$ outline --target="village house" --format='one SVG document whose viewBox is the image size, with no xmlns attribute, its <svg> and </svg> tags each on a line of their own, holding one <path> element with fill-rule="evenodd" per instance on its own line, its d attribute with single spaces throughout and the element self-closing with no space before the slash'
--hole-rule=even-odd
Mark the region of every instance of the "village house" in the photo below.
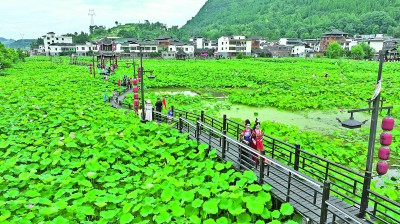
<svg viewBox="0 0 400 224">
<path fill-rule="evenodd" d="M 321 37 L 320 44 L 320 51 L 325 52 L 329 44 L 333 42 L 337 42 L 344 48 L 345 48 L 346 38 L 347 40 L 348 34 L 348 33 L 343 32 L 336 29 L 333 29 L 332 31 L 324 33 Z"/>
<path fill-rule="evenodd" d="M 55 44 L 72 44 L 72 37 L 68 36 L 55 36 L 57 35 L 53 32 L 48 32 L 47 34 L 42 36 L 44 44 L 44 47 L 43 45 L 39 46 L 39 51 L 47 55 L 50 55 L 50 51 L 52 49 L 53 56 L 56 53 L 60 53 L 60 47 L 56 47 Z M 52 47 L 49 46 L 51 45 L 54 47 Z M 57 49 L 57 50 L 54 49 L 58 48 Z"/>
<path fill-rule="evenodd" d="M 222 57 L 236 57 L 240 52 L 244 55 L 251 55 L 251 40 L 247 39 L 246 40 L 246 36 L 240 35 L 236 35 L 232 36 L 223 36 L 218 39 L 218 55 Z"/>
<path fill-rule="evenodd" d="M 168 46 L 168 50 L 162 52 L 162 57 L 165 59 L 172 59 L 170 58 L 179 59 L 185 59 L 189 57 L 190 58 L 194 57 L 195 47 L 195 46 L 180 42 L 177 41 L 172 43 Z"/>
<path fill-rule="evenodd" d="M 76 55 L 81 56 L 89 56 L 91 51 L 92 53 L 95 47 L 91 42 L 87 42 L 84 44 L 78 44 L 74 45 L 76 46 L 76 51 L 75 49 Z"/>
</svg>

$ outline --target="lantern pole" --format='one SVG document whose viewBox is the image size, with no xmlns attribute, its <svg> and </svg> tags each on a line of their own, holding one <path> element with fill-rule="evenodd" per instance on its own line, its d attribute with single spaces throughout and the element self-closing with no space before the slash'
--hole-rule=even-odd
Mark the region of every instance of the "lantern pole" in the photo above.
<svg viewBox="0 0 400 224">
<path fill-rule="evenodd" d="M 146 122 L 145 118 L 145 114 L 144 95 L 144 85 L 143 64 L 143 59 L 142 48 L 140 45 L 140 77 L 141 85 L 142 105 L 142 118 L 141 122 L 145 123 Z M 139 76 L 139 73 L 138 74 Z"/>
<path fill-rule="evenodd" d="M 360 206 L 360 212 L 359 217 L 364 218 L 366 214 L 366 210 L 368 206 L 368 200 L 370 187 L 372 176 L 372 168 L 374 151 L 375 145 L 377 126 L 380 97 L 380 92 L 378 92 L 376 96 L 373 100 L 373 108 L 371 118 L 370 132 L 368 146 L 368 151 L 366 165 L 366 169 L 364 179 L 362 194 Z M 378 74 L 377 85 L 381 85 L 378 83 L 381 82 L 382 74 L 382 70 L 384 59 L 384 52 L 382 49 L 380 52 L 379 67 Z"/>
</svg>

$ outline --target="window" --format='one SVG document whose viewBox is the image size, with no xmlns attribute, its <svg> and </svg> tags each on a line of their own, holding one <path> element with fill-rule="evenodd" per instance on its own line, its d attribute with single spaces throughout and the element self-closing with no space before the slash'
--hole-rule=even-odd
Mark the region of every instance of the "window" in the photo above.
<svg viewBox="0 0 400 224">
<path fill-rule="evenodd" d="M 50 40 L 50 37 L 47 37 L 47 40 Z"/>
<path fill-rule="evenodd" d="M 57 51 L 57 48 L 55 48 L 55 51 Z"/>
<path fill-rule="evenodd" d="M 58 40 L 58 38 L 55 39 Z"/>
<path fill-rule="evenodd" d="M 152 47 L 152 51 L 153 49 L 155 52 L 156 48 L 157 47 Z"/>
<path fill-rule="evenodd" d="M 188 48 L 185 48 L 185 51 L 188 51 Z"/>
<path fill-rule="evenodd" d="M 52 40 L 52 43 L 54 43 L 54 40 Z"/>
<path fill-rule="evenodd" d="M 89 47 L 89 52 L 91 49 L 91 47 Z"/>
<path fill-rule="evenodd" d="M 64 38 L 61 39 L 64 40 Z"/>
<path fill-rule="evenodd" d="M 46 42 L 49 44 L 50 44 L 50 42 Z"/>
<path fill-rule="evenodd" d="M 82 47 L 82 50 L 85 50 L 85 47 Z"/>
<path fill-rule="evenodd" d="M 172 48 L 170 48 L 170 51 L 172 51 Z"/>
</svg>

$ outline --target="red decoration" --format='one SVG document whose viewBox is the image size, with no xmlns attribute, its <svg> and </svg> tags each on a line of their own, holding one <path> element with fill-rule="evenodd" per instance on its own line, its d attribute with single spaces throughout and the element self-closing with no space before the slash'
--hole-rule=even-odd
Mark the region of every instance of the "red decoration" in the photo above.
<svg viewBox="0 0 400 224">
<path fill-rule="evenodd" d="M 119 78 L 118 80 L 118 86 L 122 85 L 121 84 L 121 82 Z"/>
<path fill-rule="evenodd" d="M 166 102 L 166 98 L 163 98 L 162 103 L 164 106 L 164 108 L 167 108 Z"/>
<path fill-rule="evenodd" d="M 138 94 L 136 92 L 134 95 L 134 99 L 139 99 Z"/>
<path fill-rule="evenodd" d="M 382 129 L 386 131 L 390 131 L 393 130 L 394 126 L 394 118 L 390 116 L 383 118 L 382 123 Z"/>
<path fill-rule="evenodd" d="M 390 155 L 390 148 L 386 146 L 382 146 L 381 148 L 380 146 L 378 153 L 379 159 L 384 160 L 388 160 Z"/>
<path fill-rule="evenodd" d="M 133 91 L 134 93 L 138 93 L 138 86 L 134 86 Z"/>
<path fill-rule="evenodd" d="M 134 99 L 134 106 L 139 106 L 139 100 L 138 99 Z"/>
<path fill-rule="evenodd" d="M 133 79 L 132 82 L 133 85 L 137 85 L 138 84 L 138 80 L 137 79 Z"/>
<path fill-rule="evenodd" d="M 389 166 L 387 162 L 385 161 L 379 161 L 377 164 L 376 168 L 377 172 L 379 175 L 383 175 L 387 173 Z"/>
<path fill-rule="evenodd" d="M 384 132 L 382 133 L 381 133 L 380 137 L 380 141 L 381 145 L 388 146 L 392 143 L 392 134 L 389 132 Z"/>
</svg>

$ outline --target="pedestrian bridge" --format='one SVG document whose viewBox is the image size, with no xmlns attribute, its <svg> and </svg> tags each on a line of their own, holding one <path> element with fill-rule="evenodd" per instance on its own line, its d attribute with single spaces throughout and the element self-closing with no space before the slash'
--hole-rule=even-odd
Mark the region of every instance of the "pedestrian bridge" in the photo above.
<svg viewBox="0 0 400 224">
<path fill-rule="evenodd" d="M 177 129 L 182 133 L 187 133 L 189 138 L 209 145 L 209 150 L 216 149 L 220 159 L 224 161 L 230 161 L 234 164 L 234 168 L 241 171 L 250 170 L 256 173 L 259 184 L 268 184 L 273 187 L 271 191 L 275 198 L 283 202 L 288 202 L 310 223 L 400 223 L 400 204 L 370 190 L 367 192 L 368 207 L 366 211 L 360 211 L 360 205 L 362 197 L 364 179 L 372 177 L 363 175 L 346 167 L 305 151 L 298 145 L 292 145 L 270 136 L 264 136 L 264 144 L 265 150 L 262 154 L 239 141 L 239 135 L 244 128 L 244 126 L 234 121 L 230 120 L 225 116 L 220 120 L 206 115 L 204 112 L 197 114 L 175 109 L 174 118 L 170 118 L 163 114 L 156 112 L 153 117 L 158 116 L 159 122 L 169 123 L 172 127 Z M 256 166 L 251 158 L 255 153 L 259 158 L 260 165 Z M 363 219 L 359 218 L 359 213 L 367 214 Z"/>
</svg>

